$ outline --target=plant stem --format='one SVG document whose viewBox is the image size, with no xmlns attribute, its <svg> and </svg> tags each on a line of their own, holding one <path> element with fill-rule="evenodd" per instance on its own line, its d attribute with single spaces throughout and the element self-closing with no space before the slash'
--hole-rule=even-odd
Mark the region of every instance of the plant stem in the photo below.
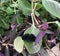
<svg viewBox="0 0 60 56">
<path fill-rule="evenodd" d="M 52 24 L 57 24 L 59 29 L 60 29 L 60 22 L 56 21 L 52 22 L 48 22 L 48 24 L 54 23 Z"/>
<path fill-rule="evenodd" d="M 5 52 L 5 56 L 10 56 L 9 53 L 9 48 L 7 44 L 5 48 L 6 49 Z"/>
<path fill-rule="evenodd" d="M 36 18 L 34 14 L 34 19 L 37 25 L 39 25 L 38 20 L 37 22 Z"/>
<path fill-rule="evenodd" d="M 33 18 L 34 10 L 33 9 L 34 5 L 32 0 L 31 1 L 31 7 L 32 11 L 31 15 L 33 26 L 34 24 L 34 16 Z"/>
<path fill-rule="evenodd" d="M 48 24 L 51 24 L 57 22 L 55 21 L 53 22 L 48 22 Z"/>
<path fill-rule="evenodd" d="M 35 2 L 35 5 L 33 9 L 34 14 L 33 15 L 35 21 L 38 26 L 39 24 L 35 16 L 35 12 L 36 6 L 37 4 Z"/>
<path fill-rule="evenodd" d="M 32 10 L 31 16 L 33 24 L 34 24 L 34 19 L 36 23 L 36 25 L 38 25 L 38 21 L 36 20 L 35 13 L 34 14 L 35 10 L 37 4 L 36 3 L 34 7 L 34 3 L 33 0 L 31 0 L 31 4 L 32 2 L 31 6 Z"/>
</svg>

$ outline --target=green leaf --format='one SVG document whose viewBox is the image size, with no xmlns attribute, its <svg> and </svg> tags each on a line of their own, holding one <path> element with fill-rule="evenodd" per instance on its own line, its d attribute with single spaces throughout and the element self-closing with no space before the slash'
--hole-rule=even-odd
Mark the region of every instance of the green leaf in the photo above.
<svg viewBox="0 0 60 56">
<path fill-rule="evenodd" d="M 38 0 L 40 2 L 43 0 Z"/>
<path fill-rule="evenodd" d="M 9 29 L 9 23 L 6 22 L 5 19 L 1 18 L 3 19 L 0 18 L 0 27 L 5 29 Z"/>
<path fill-rule="evenodd" d="M 26 48 L 29 53 L 32 54 L 37 53 L 40 49 L 42 44 L 42 40 L 36 45 L 35 46 L 33 42 L 24 41 L 25 45 Z"/>
<path fill-rule="evenodd" d="M 16 0 L 18 1 L 18 5 L 19 9 L 21 9 L 24 15 L 29 15 L 31 12 L 31 8 L 30 3 L 26 0 Z"/>
<path fill-rule="evenodd" d="M 14 41 L 14 47 L 17 52 L 21 53 L 23 50 L 24 43 L 21 37 L 19 35 Z"/>
<path fill-rule="evenodd" d="M 8 2 L 10 0 L 0 0 L 0 1 L 2 4 Z"/>
<path fill-rule="evenodd" d="M 60 3 L 56 1 L 52 0 L 42 0 L 42 3 L 46 10 L 52 14 L 53 15 L 59 18 L 60 18 Z"/>
<path fill-rule="evenodd" d="M 40 16 L 39 12 L 35 11 L 35 14 L 38 18 Z"/>
<path fill-rule="evenodd" d="M 36 37 L 39 32 L 39 29 L 36 28 L 35 25 L 33 25 L 25 31 L 24 34 L 34 34 Z"/>
<path fill-rule="evenodd" d="M 38 9 L 42 8 L 42 4 L 37 3 L 36 8 L 36 10 L 40 10 Z"/>
<path fill-rule="evenodd" d="M 11 4 L 10 7 L 15 7 L 16 8 L 18 6 L 17 3 L 15 4 Z"/>
<path fill-rule="evenodd" d="M 2 19 L 0 21 L 1 21 L 0 24 L 1 22 L 0 27 L 1 27 L 5 29 L 9 29 L 9 24 L 4 21 L 6 20 Z"/>
<path fill-rule="evenodd" d="M 53 19 L 57 19 L 55 18 L 57 17 L 51 14 L 50 15 Z"/>
<path fill-rule="evenodd" d="M 39 51 L 42 44 L 42 40 L 36 45 L 35 46 L 33 42 L 25 41 L 24 39 L 25 48 L 26 46 L 27 51 L 31 54 L 37 53 Z M 38 29 L 33 25 L 25 31 L 24 34 L 34 34 L 36 37 L 39 32 L 39 29 Z"/>
<path fill-rule="evenodd" d="M 9 7 L 8 6 L 6 10 L 7 14 L 13 14 L 13 12 L 14 12 L 12 8 Z"/>
<path fill-rule="evenodd" d="M 4 29 L 0 28 L 0 35 L 1 37 L 4 33 Z"/>
<path fill-rule="evenodd" d="M 18 2 L 18 6 L 21 11 L 22 9 L 23 14 L 26 15 L 30 15 L 31 13 L 31 4 L 26 0 L 17 0 Z M 36 14 L 35 12 L 36 16 L 39 16 L 39 14 L 36 10 Z M 39 7 L 40 9 L 40 4 Z M 38 8 L 37 7 L 37 9 L 38 9 Z"/>
<path fill-rule="evenodd" d="M 20 25 L 23 25 L 23 18 L 18 15 L 16 18 L 15 20 L 14 18 L 14 23 L 16 23 Z"/>
</svg>

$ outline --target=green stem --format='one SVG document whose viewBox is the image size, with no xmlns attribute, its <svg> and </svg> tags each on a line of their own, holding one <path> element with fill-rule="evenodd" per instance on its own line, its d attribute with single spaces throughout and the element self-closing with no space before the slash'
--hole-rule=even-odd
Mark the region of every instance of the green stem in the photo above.
<svg viewBox="0 0 60 56">
<path fill-rule="evenodd" d="M 38 21 L 36 20 L 35 13 L 34 14 L 35 10 L 37 4 L 36 3 L 34 7 L 34 3 L 33 0 L 31 0 L 32 5 L 31 3 L 32 12 L 31 15 L 33 24 L 34 24 L 34 20 L 38 26 Z"/>
<path fill-rule="evenodd" d="M 31 7 L 32 11 L 31 15 L 33 26 L 34 24 L 34 17 L 33 16 L 34 12 L 33 7 L 34 9 L 34 4 L 32 0 L 31 1 Z"/>
<path fill-rule="evenodd" d="M 48 24 L 54 23 L 52 24 L 57 24 L 59 29 L 60 29 L 60 22 L 56 21 L 52 22 L 48 22 Z"/>
<path fill-rule="evenodd" d="M 55 21 L 51 22 L 48 22 L 48 24 L 52 24 L 53 22 L 53 24 L 57 22 Z"/>
</svg>

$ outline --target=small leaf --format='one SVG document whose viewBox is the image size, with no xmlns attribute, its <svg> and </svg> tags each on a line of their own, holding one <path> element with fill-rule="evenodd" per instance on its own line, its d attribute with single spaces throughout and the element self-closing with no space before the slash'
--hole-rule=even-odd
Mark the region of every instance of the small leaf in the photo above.
<svg viewBox="0 0 60 56">
<path fill-rule="evenodd" d="M 17 52 L 21 53 L 23 50 L 24 43 L 21 37 L 19 35 L 14 41 L 14 47 Z"/>
<path fill-rule="evenodd" d="M 35 14 L 38 18 L 40 16 L 39 12 L 35 11 Z"/>
<path fill-rule="evenodd" d="M 16 2 L 15 4 L 11 4 L 10 7 L 17 7 L 17 6 Z"/>
<path fill-rule="evenodd" d="M 42 4 L 37 3 L 36 8 L 36 10 L 40 10 L 38 9 L 42 8 Z"/>
<path fill-rule="evenodd" d="M 13 12 L 14 12 L 12 8 L 9 7 L 8 6 L 6 10 L 7 14 L 13 14 Z"/>
</svg>

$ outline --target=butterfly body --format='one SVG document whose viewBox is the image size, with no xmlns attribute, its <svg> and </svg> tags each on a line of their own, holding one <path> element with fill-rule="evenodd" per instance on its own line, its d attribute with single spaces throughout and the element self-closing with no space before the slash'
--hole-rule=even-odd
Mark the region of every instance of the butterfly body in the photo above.
<svg viewBox="0 0 60 56">
<path fill-rule="evenodd" d="M 25 40 L 34 42 L 36 38 L 33 34 L 26 34 L 22 36 L 22 39 Z"/>
</svg>

